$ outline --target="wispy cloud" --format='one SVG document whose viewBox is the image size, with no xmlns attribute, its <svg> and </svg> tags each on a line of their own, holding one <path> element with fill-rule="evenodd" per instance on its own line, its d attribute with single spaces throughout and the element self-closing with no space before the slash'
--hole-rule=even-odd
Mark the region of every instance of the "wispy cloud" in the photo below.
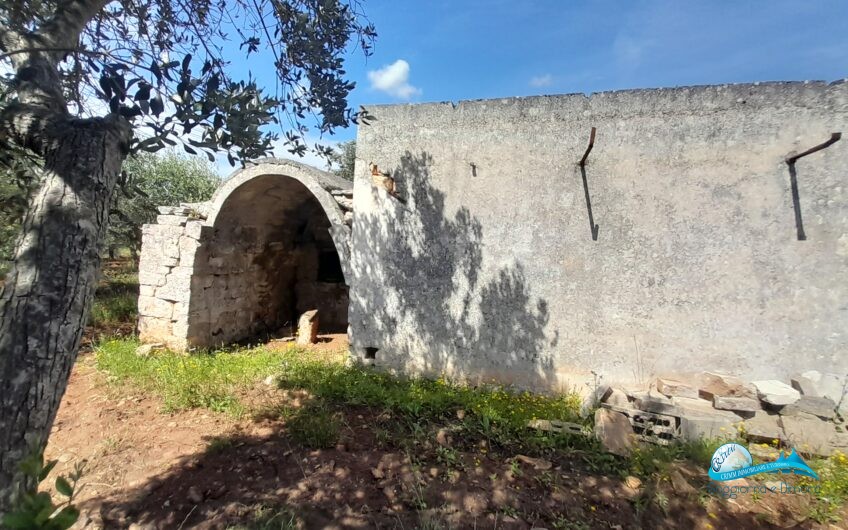
<svg viewBox="0 0 848 530">
<path fill-rule="evenodd" d="M 406 100 L 421 94 L 421 90 L 409 83 L 410 66 L 408 62 L 401 58 L 393 63 L 377 70 L 368 71 L 367 76 L 371 83 L 372 88 L 386 93 L 396 98 Z"/>
<path fill-rule="evenodd" d="M 543 74 L 545 75 L 536 76 L 532 77 L 529 82 L 530 86 L 539 88 L 544 87 L 548 87 L 553 83 L 553 79 L 551 74 Z"/>
</svg>

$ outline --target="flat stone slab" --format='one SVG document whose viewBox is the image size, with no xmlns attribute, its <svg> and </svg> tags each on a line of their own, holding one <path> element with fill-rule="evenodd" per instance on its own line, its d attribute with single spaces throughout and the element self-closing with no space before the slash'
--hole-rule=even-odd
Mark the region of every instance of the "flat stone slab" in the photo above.
<svg viewBox="0 0 848 530">
<path fill-rule="evenodd" d="M 766 403 L 779 406 L 783 406 L 791 404 L 799 400 L 801 396 L 799 391 L 793 388 L 789 385 L 778 380 L 764 380 L 752 382 L 756 389 L 759 399 Z"/>
<path fill-rule="evenodd" d="M 674 397 L 697 398 L 699 397 L 698 389 L 688 384 L 681 381 L 669 378 L 658 378 L 656 382 L 657 391 L 668 397 Z"/>
<path fill-rule="evenodd" d="M 764 411 L 757 411 L 753 417 L 743 421 L 742 426 L 747 438 L 754 441 L 763 441 L 770 444 L 774 440 L 781 440 L 786 439 L 779 421 L 779 416 L 775 414 L 770 414 Z"/>
<path fill-rule="evenodd" d="M 834 424 L 812 415 L 801 413 L 793 416 L 781 416 L 780 421 L 788 444 L 799 452 L 824 456 L 829 456 L 833 450 L 831 443 L 837 433 Z"/>
<path fill-rule="evenodd" d="M 628 398 L 624 391 L 616 388 L 612 388 L 609 394 L 603 399 L 603 403 L 618 407 L 627 408 L 631 406 Z"/>
<path fill-rule="evenodd" d="M 751 397 L 745 397 L 723 396 L 715 395 L 713 399 L 713 405 L 715 409 L 748 412 L 754 412 L 762 409 L 761 403 L 758 399 Z"/>
<path fill-rule="evenodd" d="M 672 399 L 653 389 L 647 392 L 635 393 L 636 398 L 634 402 L 635 408 L 648 412 L 660 414 L 667 414 L 676 415 L 677 410 L 672 401 Z"/>
<path fill-rule="evenodd" d="M 832 419 L 836 414 L 836 405 L 832 399 L 825 397 L 817 397 L 804 395 L 797 401 L 789 405 L 783 407 L 780 411 L 781 416 L 792 416 L 802 414 L 808 414 L 827 419 Z"/>
<path fill-rule="evenodd" d="M 754 389 L 739 378 L 733 376 L 711 372 L 704 372 L 698 376 L 698 387 L 699 395 L 705 399 L 712 400 L 715 396 L 752 397 L 756 396 Z"/>
</svg>

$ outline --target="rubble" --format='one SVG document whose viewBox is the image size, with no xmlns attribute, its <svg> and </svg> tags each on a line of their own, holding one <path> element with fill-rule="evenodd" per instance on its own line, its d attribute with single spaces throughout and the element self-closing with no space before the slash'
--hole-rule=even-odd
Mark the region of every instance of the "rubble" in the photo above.
<svg viewBox="0 0 848 530">
<path fill-rule="evenodd" d="M 734 439 L 741 436 L 752 443 L 761 442 L 777 446 L 791 447 L 803 454 L 828 456 L 835 450 L 848 450 L 848 434 L 834 422 L 843 420 L 837 413 L 838 403 L 831 396 L 814 395 L 824 391 L 834 395 L 841 379 L 837 375 L 807 372 L 792 377 L 792 386 L 777 380 L 759 381 L 749 384 L 736 377 L 714 373 L 704 373 L 692 378 L 693 386 L 672 378 L 660 378 L 646 390 L 639 391 L 610 388 L 603 390 L 601 407 L 596 413 L 595 433 L 607 450 L 616 454 L 628 454 L 634 440 L 664 445 L 680 440 L 695 441 L 701 439 Z"/>
</svg>

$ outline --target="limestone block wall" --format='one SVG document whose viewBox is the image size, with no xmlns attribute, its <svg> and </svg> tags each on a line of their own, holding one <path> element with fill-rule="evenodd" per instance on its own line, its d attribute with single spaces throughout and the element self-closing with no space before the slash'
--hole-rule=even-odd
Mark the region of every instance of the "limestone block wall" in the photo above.
<svg viewBox="0 0 848 530">
<path fill-rule="evenodd" d="M 375 120 L 359 127 L 352 241 L 350 318 L 355 353 L 386 367 L 411 372 L 446 373 L 475 380 L 494 378 L 537 389 L 582 386 L 597 374 L 607 381 L 646 381 L 656 374 L 718 370 L 749 378 L 780 378 L 812 368 L 846 377 L 848 362 L 848 137 L 797 161 L 794 178 L 785 159 L 826 141 L 835 131 L 848 135 L 848 84 L 815 82 L 699 87 L 409 105 L 368 107 Z M 397 199 L 374 184 L 368 166 L 371 162 L 396 181 Z M 594 126 L 597 138 L 582 172 L 579 165 Z M 798 240 L 797 211 L 807 239 Z M 793 202 L 792 178 L 797 182 L 799 202 Z"/>
<path fill-rule="evenodd" d="M 171 348 L 213 347 L 255 337 L 284 334 L 295 326 L 299 313 L 318 308 L 322 331 L 344 331 L 347 326 L 348 287 L 345 283 L 349 240 L 351 185 L 331 175 L 297 163 L 272 159 L 237 173 L 226 182 L 209 203 L 162 208 L 156 224 L 144 226 L 140 263 L 139 332 L 141 341 L 166 343 Z M 339 274 L 329 279 L 319 277 L 320 256 L 333 255 Z"/>
<path fill-rule="evenodd" d="M 142 251 L 139 262 L 139 339 L 144 342 L 162 342 L 175 349 L 185 349 L 188 343 L 188 312 L 195 255 L 203 228 L 203 220 L 195 217 L 192 209 L 163 207 L 159 210 L 166 213 L 157 217 L 157 224 L 144 225 L 142 229 Z"/>
</svg>

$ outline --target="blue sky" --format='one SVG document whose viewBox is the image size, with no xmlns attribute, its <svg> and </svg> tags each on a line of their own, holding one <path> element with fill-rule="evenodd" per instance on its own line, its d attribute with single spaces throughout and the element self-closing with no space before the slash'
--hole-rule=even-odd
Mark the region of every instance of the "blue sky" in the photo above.
<svg viewBox="0 0 848 530">
<path fill-rule="evenodd" d="M 735 0 L 556 0 L 534 1 L 507 0 L 363 0 L 363 8 L 379 32 L 374 54 L 366 60 L 361 53 L 350 53 L 346 69 L 357 84 L 350 101 L 352 105 L 455 100 L 688 85 L 779 80 L 834 80 L 848 77 L 848 0 Z M 355 127 L 337 133 L 335 140 L 355 138 Z"/>
</svg>

